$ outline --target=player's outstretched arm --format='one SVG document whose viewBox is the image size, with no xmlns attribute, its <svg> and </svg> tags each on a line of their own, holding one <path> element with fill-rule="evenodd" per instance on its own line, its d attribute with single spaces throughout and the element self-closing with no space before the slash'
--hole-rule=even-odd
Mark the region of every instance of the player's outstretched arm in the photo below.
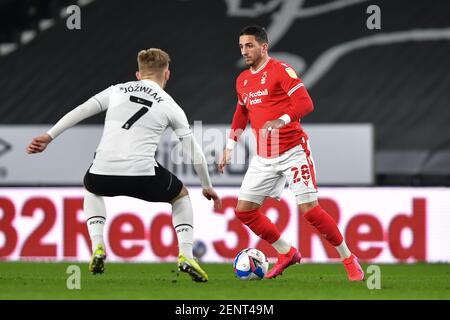
<svg viewBox="0 0 450 320">
<path fill-rule="evenodd" d="M 203 188 L 202 192 L 203 196 L 207 198 L 209 200 L 213 200 L 214 202 L 214 207 L 217 211 L 218 210 L 222 209 L 222 203 L 220 198 L 216 192 L 212 187 L 206 187 L 208 188 Z"/>
<path fill-rule="evenodd" d="M 222 208 L 221 200 L 213 188 L 212 185 L 208 170 L 206 159 L 203 152 L 194 137 L 192 133 L 188 135 L 181 138 L 181 141 L 184 154 L 185 153 L 189 156 L 191 160 L 195 170 L 200 179 L 203 190 L 202 189 L 203 196 L 210 200 L 214 200 L 214 208 L 217 210 Z"/>
<path fill-rule="evenodd" d="M 27 154 L 39 153 L 45 150 L 49 143 L 66 130 L 72 127 L 83 120 L 101 112 L 107 109 L 109 98 L 109 93 L 112 87 L 106 89 L 88 100 L 66 114 L 46 133 L 34 138 L 33 139 L 26 149 Z"/>
<path fill-rule="evenodd" d="M 221 199 L 213 189 L 205 156 L 201 148 L 197 142 L 189 126 L 186 115 L 182 109 L 173 101 L 166 110 L 169 118 L 169 124 L 172 128 L 180 140 L 182 145 L 183 153 L 188 155 L 200 180 L 203 190 L 203 195 L 209 200 L 214 200 L 214 208 L 217 210 L 222 208 Z"/>
<path fill-rule="evenodd" d="M 47 133 L 34 138 L 27 148 L 26 151 L 28 154 L 39 153 L 44 151 L 49 143 L 53 140 L 51 136 Z"/>
</svg>

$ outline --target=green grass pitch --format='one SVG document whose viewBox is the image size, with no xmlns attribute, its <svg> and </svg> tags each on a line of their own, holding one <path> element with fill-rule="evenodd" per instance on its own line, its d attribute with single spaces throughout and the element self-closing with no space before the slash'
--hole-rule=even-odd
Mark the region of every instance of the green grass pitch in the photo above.
<svg viewBox="0 0 450 320">
<path fill-rule="evenodd" d="M 69 290 L 67 286 L 68 273 L 66 268 L 72 263 L 39 263 L 17 262 L 0 262 L 0 300 L 9 299 L 137 299 L 164 300 L 182 300 L 203 299 L 207 300 L 282 299 L 292 300 L 309 299 L 450 299 L 450 264 L 380 264 L 381 276 L 381 289 L 369 290 L 365 281 L 356 283 L 347 281 L 344 267 L 339 264 L 303 264 L 290 267 L 282 276 L 272 280 L 244 281 L 235 278 L 231 264 L 202 264 L 210 277 L 209 283 L 195 283 L 185 274 L 177 272 L 174 263 L 147 264 L 133 263 L 107 263 L 105 274 L 93 276 L 87 272 L 87 263 L 75 263 L 81 268 L 81 289 Z M 366 271 L 368 265 L 362 265 Z"/>
</svg>

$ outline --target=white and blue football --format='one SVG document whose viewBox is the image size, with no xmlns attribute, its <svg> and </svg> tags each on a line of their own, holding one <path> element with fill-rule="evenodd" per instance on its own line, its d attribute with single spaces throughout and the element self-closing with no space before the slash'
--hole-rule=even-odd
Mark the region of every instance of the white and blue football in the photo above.
<svg viewBox="0 0 450 320">
<path fill-rule="evenodd" d="M 201 240 L 195 240 L 193 244 L 193 256 L 199 260 L 206 254 L 207 248 L 205 243 Z"/>
<path fill-rule="evenodd" d="M 269 263 L 264 253 L 254 248 L 247 248 L 238 253 L 235 259 L 233 264 L 234 270 L 235 275 L 240 279 L 245 280 L 259 280 L 264 278 L 264 276 L 268 270 Z"/>
</svg>

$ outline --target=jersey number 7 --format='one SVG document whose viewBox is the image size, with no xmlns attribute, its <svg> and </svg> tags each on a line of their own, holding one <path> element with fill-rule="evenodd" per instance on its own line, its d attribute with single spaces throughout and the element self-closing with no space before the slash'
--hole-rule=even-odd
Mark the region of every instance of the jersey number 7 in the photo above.
<svg viewBox="0 0 450 320">
<path fill-rule="evenodd" d="M 143 105 L 149 106 L 147 107 L 143 107 L 136 112 L 131 118 L 126 121 L 122 127 L 122 128 L 127 130 L 140 118 L 149 111 L 149 107 L 152 107 L 153 102 L 147 100 L 139 97 L 134 96 L 130 96 L 129 98 L 131 102 L 137 103 Z"/>
</svg>

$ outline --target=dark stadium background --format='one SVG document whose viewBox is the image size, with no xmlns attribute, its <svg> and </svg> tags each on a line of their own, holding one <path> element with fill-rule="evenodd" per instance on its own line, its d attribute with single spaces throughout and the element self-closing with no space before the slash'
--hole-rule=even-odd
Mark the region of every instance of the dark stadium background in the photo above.
<svg viewBox="0 0 450 320">
<path fill-rule="evenodd" d="M 82 9 L 82 30 L 70 31 L 65 27 L 66 20 L 59 16 L 61 9 L 72 1 L 15 1 L 1 0 L 1 25 L 0 42 L 18 44 L 17 49 L 0 58 L 0 102 L 0 124 L 52 124 L 72 108 L 113 83 L 124 82 L 134 78 L 136 51 L 150 46 L 165 48 L 172 58 L 172 77 L 167 89 L 180 102 L 192 121 L 201 120 L 206 124 L 230 123 L 235 105 L 234 81 L 241 69 L 236 63 L 240 57 L 236 36 L 243 25 L 250 23 L 268 26 L 272 18 L 270 13 L 253 18 L 228 16 L 225 1 L 198 0 L 194 1 L 93 1 Z M 376 129 L 376 184 L 383 185 L 450 185 L 450 113 L 449 109 L 450 93 L 449 61 L 450 45 L 448 36 L 434 41 L 409 41 L 368 47 L 351 52 L 343 57 L 309 90 L 316 106 L 315 112 L 304 119 L 302 123 L 373 123 Z M 370 3 L 364 1 L 340 10 L 295 20 L 283 37 L 270 50 L 301 54 L 309 67 L 319 55 L 334 45 L 380 33 L 389 33 L 425 29 L 449 31 L 449 1 L 437 0 L 431 6 L 425 1 L 376 1 L 382 9 L 382 30 L 370 30 L 365 27 L 367 16 L 365 10 Z M 36 37 L 27 44 L 19 44 L 24 30 L 36 30 Z M 54 18 L 54 25 L 44 31 L 39 30 L 40 20 Z M 103 116 L 98 116 L 84 122 L 100 124 Z M 241 1 L 242 8 L 252 8 L 252 1 Z M 318 5 L 328 1 L 306 1 L 305 5 Z"/>
<path fill-rule="evenodd" d="M 12 170 L 23 170 L 19 161 L 13 169 L 4 165 L 5 159 L 22 146 L 10 141 L 31 140 L 32 136 L 9 136 L 1 133 L 16 129 L 47 128 L 68 112 L 111 84 L 133 80 L 136 67 L 136 53 L 143 48 L 156 47 L 166 50 L 171 56 L 171 78 L 166 89 L 183 108 L 191 122 L 200 121 L 209 126 L 229 126 L 235 109 L 235 79 L 244 67 L 239 61 L 238 33 L 243 26 L 253 24 L 265 26 L 275 38 L 269 51 L 283 57 L 298 70 L 315 104 L 315 111 L 302 120 L 305 125 L 370 124 L 374 127 L 374 182 L 367 186 L 348 184 L 340 188 L 322 189 L 328 197 L 337 197 L 346 221 L 365 218 L 381 225 L 380 238 L 395 258 L 385 270 L 392 270 L 386 295 L 377 298 L 450 298 L 448 285 L 450 228 L 450 97 L 450 2 L 445 0 L 380 0 L 375 2 L 362 0 L 151 0 L 47 0 L 0 0 L 0 202 L 4 223 L 9 215 L 15 230 L 0 227 L 0 260 L 17 261 L 17 272 L 6 262 L 0 262 L 11 282 L 5 294 L 6 298 L 20 298 L 23 291 L 15 290 L 15 282 L 30 255 L 20 255 L 19 244 L 23 244 L 22 235 L 34 213 L 23 209 L 23 203 L 39 197 L 49 197 L 54 205 L 78 192 L 78 198 L 70 202 L 72 213 L 82 209 L 81 182 L 57 183 L 38 181 L 31 177 L 25 182 L 13 183 L 1 180 Z M 292 289 L 290 297 L 283 289 L 278 292 L 280 298 L 372 298 L 365 287 L 347 291 L 345 284 L 339 282 L 340 293 L 330 292 L 312 282 L 305 286 L 305 296 Z M 401 230 L 392 231 L 394 225 L 410 226 L 412 231 L 412 247 L 420 247 L 417 254 L 395 245 L 392 234 L 400 236 Z M 56 242 L 59 256 L 39 252 L 44 246 L 31 247 L 41 260 L 56 260 L 66 263 L 84 261 L 88 253 L 61 256 L 60 242 Z M 77 4 L 81 9 L 81 30 L 68 30 L 66 7 Z M 370 30 L 366 26 L 368 5 L 381 7 L 381 29 Z M 354 192 L 350 202 L 366 203 L 359 212 L 344 212 L 345 202 L 339 195 Z M 302 4 L 301 16 L 288 21 L 279 21 L 281 13 Z M 158 260 L 144 256 L 139 262 L 172 262 L 175 256 L 172 251 Z M 326 142 L 344 154 L 347 150 L 343 142 L 330 137 Z M 326 68 L 326 55 L 340 50 L 346 51 Z M 83 121 L 85 125 L 102 125 L 104 113 Z M 224 298 L 219 288 L 208 296 L 199 293 L 193 299 Z M 57 205 L 55 225 L 62 229 L 61 219 L 68 219 L 67 212 L 61 213 Z M 81 222 L 72 229 L 66 225 L 64 230 L 87 234 Z M 159 298 L 137 290 L 131 298 Z M 111 270 L 132 270 L 133 266 L 116 264 Z M 29 294 L 25 298 L 58 298 L 58 294 L 46 296 Z M 239 184 L 224 189 L 225 194 L 237 193 Z M 72 243 L 64 243 L 64 250 L 77 251 Z M 394 282 L 409 272 L 413 273 L 400 284 Z M 55 165 L 54 176 L 63 175 L 61 167 Z M 420 277 L 417 283 L 410 284 L 410 278 Z M 82 140 L 78 145 L 66 148 L 84 148 Z M 422 262 L 443 262 L 437 265 L 427 265 Z M 240 297 L 248 298 L 245 286 Z M 327 272 L 332 272 L 331 266 L 323 265 Z M 48 271 L 59 266 L 48 264 Z M 6 247 L 8 241 L 18 248 Z M 194 187 L 193 198 L 200 192 Z M 430 289 L 422 295 L 421 287 Z M 429 259 L 432 243 L 433 259 Z M 173 268 L 162 264 L 157 268 Z M 81 298 L 68 294 L 65 298 Z M 55 237 L 43 242 L 55 242 Z M 105 292 L 115 290 L 105 286 Z M 211 210 L 205 206 L 200 211 Z"/>
</svg>

